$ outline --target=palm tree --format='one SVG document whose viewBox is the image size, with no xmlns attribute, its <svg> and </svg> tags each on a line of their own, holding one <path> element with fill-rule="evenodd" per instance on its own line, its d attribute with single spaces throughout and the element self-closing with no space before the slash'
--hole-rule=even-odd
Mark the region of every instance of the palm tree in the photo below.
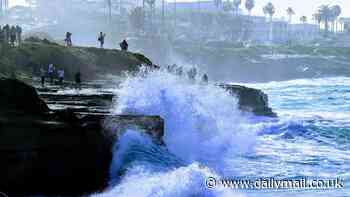
<svg viewBox="0 0 350 197">
<path fill-rule="evenodd" d="M 319 12 L 317 12 L 312 15 L 313 19 L 315 22 L 315 24 L 317 24 L 320 32 L 321 18 Z"/>
<path fill-rule="evenodd" d="M 176 35 L 177 21 L 177 0 L 174 0 L 174 34 Z"/>
<path fill-rule="evenodd" d="M 328 34 L 329 30 L 329 22 L 331 21 L 333 13 L 332 12 L 331 7 L 330 9 L 329 5 L 323 5 L 319 8 L 318 12 L 320 17 L 321 23 L 323 20 L 325 27 L 325 33 Z"/>
<path fill-rule="evenodd" d="M 6 15 L 6 13 L 9 7 L 9 1 L 7 0 L 0 0 L 0 16 L 2 16 Z"/>
<path fill-rule="evenodd" d="M 295 16 L 295 13 L 292 7 L 288 7 L 286 11 L 289 18 L 288 21 L 287 30 L 288 38 L 290 39 L 291 30 L 290 26 L 291 28 L 292 18 L 294 14 Z"/>
<path fill-rule="evenodd" d="M 240 4 L 241 6 L 242 0 L 233 0 L 233 6 L 234 10 L 233 11 L 235 12 L 233 12 L 235 16 L 237 16 L 239 12 L 238 13 L 239 9 Z"/>
<path fill-rule="evenodd" d="M 295 14 L 294 10 L 290 7 L 288 7 L 288 9 L 286 11 L 289 18 L 288 22 L 291 23 L 292 21 L 293 14 L 294 16 Z"/>
<path fill-rule="evenodd" d="M 231 4 L 229 0 L 226 0 L 223 4 L 223 9 L 225 12 L 229 12 L 229 11 L 233 10 L 232 4 Z"/>
<path fill-rule="evenodd" d="M 306 16 L 302 16 L 301 18 L 300 16 L 300 21 L 304 24 L 308 23 L 307 22 L 307 17 Z"/>
<path fill-rule="evenodd" d="M 155 7 L 156 0 L 146 0 L 146 2 L 148 5 L 150 9 L 149 16 L 152 29 L 153 31 L 153 21 L 154 17 Z"/>
<path fill-rule="evenodd" d="M 3 14 L 3 0 L 0 0 L 0 18 Z"/>
<path fill-rule="evenodd" d="M 222 0 L 214 0 L 214 4 L 219 10 L 222 6 L 222 2 L 223 4 Z"/>
<path fill-rule="evenodd" d="M 304 32 L 303 35 L 304 37 L 306 34 L 306 30 L 307 16 L 302 16 L 301 18 L 300 16 L 300 21 L 303 25 Z"/>
<path fill-rule="evenodd" d="M 108 18 L 110 23 L 111 23 L 112 17 L 112 0 L 105 0 L 107 1 L 108 13 Z"/>
<path fill-rule="evenodd" d="M 269 15 L 270 21 L 270 26 L 269 41 L 272 42 L 273 40 L 273 16 L 275 13 L 275 9 L 274 5 L 270 2 L 268 4 L 263 7 L 263 11 L 265 15 Z"/>
<path fill-rule="evenodd" d="M 164 29 L 165 14 L 165 0 L 162 0 L 162 25 Z"/>
<path fill-rule="evenodd" d="M 335 31 L 333 32 L 337 32 L 338 30 L 338 18 L 340 15 L 342 11 L 341 7 L 338 5 L 336 5 L 332 7 L 331 8 L 333 14 L 332 15 L 334 20 L 333 21 L 333 30 L 334 28 L 334 23 L 335 25 Z"/>
<path fill-rule="evenodd" d="M 246 8 L 249 14 L 250 16 L 251 14 L 252 9 L 255 7 L 255 0 L 246 0 L 245 5 Z"/>
<path fill-rule="evenodd" d="M 137 30 L 139 36 L 141 30 L 143 30 L 145 21 L 145 15 L 144 11 L 142 7 L 137 7 L 132 10 L 131 11 L 129 15 L 129 20 L 131 24 L 131 26 Z"/>
</svg>

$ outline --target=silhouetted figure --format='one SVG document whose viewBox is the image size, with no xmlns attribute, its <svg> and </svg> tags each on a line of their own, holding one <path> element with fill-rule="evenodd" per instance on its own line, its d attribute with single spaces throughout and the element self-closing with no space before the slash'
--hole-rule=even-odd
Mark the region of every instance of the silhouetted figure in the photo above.
<svg viewBox="0 0 350 197">
<path fill-rule="evenodd" d="M 65 40 L 66 46 L 72 46 L 72 38 L 71 40 L 72 33 L 68 32 L 66 32 L 66 36 Z"/>
<path fill-rule="evenodd" d="M 81 89 L 81 73 L 79 72 L 78 71 L 75 75 L 76 88 L 77 87 L 79 89 Z"/>
<path fill-rule="evenodd" d="M 178 70 L 178 66 L 175 64 L 171 65 L 170 64 L 167 68 L 167 70 L 169 73 L 173 73 L 176 72 L 177 68 Z"/>
<path fill-rule="evenodd" d="M 181 66 L 177 68 L 176 71 L 176 75 L 181 76 L 183 75 L 183 67 Z"/>
<path fill-rule="evenodd" d="M 196 78 L 197 73 L 197 69 L 194 67 L 190 69 L 187 74 L 188 74 L 188 77 L 189 79 L 194 81 Z"/>
<path fill-rule="evenodd" d="M 41 82 L 41 86 L 44 87 L 45 86 L 45 82 L 46 72 L 44 68 L 42 66 L 40 69 Z"/>
<path fill-rule="evenodd" d="M 126 51 L 128 50 L 128 44 L 126 40 L 124 39 L 120 44 L 121 50 Z"/>
<path fill-rule="evenodd" d="M 7 23 L 3 28 L 5 40 L 6 45 L 7 44 L 9 44 L 10 40 L 10 27 Z"/>
<path fill-rule="evenodd" d="M 101 31 L 98 37 L 98 41 L 100 42 L 100 48 L 103 48 L 104 43 L 106 34 L 105 34 L 102 32 Z"/>
<path fill-rule="evenodd" d="M 16 28 L 16 33 L 17 41 L 18 45 L 20 45 L 22 41 L 22 28 L 21 27 L 17 25 Z"/>
<path fill-rule="evenodd" d="M 202 77 L 202 82 L 206 83 L 207 84 L 209 80 L 208 77 L 207 73 L 206 75 L 205 73 Z"/>
<path fill-rule="evenodd" d="M 15 46 L 16 36 L 16 29 L 13 25 L 10 30 L 10 42 L 11 46 Z"/>
<path fill-rule="evenodd" d="M 0 25 L 0 43 L 4 43 L 5 41 L 5 36 L 4 31 L 1 27 Z"/>
<path fill-rule="evenodd" d="M 63 83 L 65 72 L 63 68 L 62 67 L 59 71 L 58 69 L 59 84 L 62 85 L 63 85 Z"/>
<path fill-rule="evenodd" d="M 50 83 L 53 84 L 54 80 L 54 76 L 55 68 L 53 64 L 49 64 L 48 69 L 48 75 L 50 79 Z"/>
</svg>

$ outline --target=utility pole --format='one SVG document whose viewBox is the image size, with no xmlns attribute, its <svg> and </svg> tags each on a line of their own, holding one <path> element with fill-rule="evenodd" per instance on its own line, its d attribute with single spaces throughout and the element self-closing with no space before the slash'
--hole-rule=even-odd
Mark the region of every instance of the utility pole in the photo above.
<svg viewBox="0 0 350 197">
<path fill-rule="evenodd" d="M 108 18 L 109 24 L 111 24 L 112 18 L 112 0 L 107 0 L 107 4 L 108 14 Z"/>
<path fill-rule="evenodd" d="M 5 6 L 5 11 L 6 13 L 9 7 L 9 0 L 4 0 L 5 4 L 4 8 Z"/>
<path fill-rule="evenodd" d="M 175 30 L 174 31 L 176 36 L 177 21 L 177 0 L 174 0 L 174 28 Z"/>
<path fill-rule="evenodd" d="M 201 4 L 201 0 L 198 0 L 198 12 L 199 20 L 198 18 L 199 28 L 199 53 L 198 66 L 200 67 L 202 61 L 201 60 L 202 44 L 203 40 L 202 23 L 202 19 Z"/>
<path fill-rule="evenodd" d="M 120 17 L 122 14 L 122 4 L 123 4 L 122 0 L 119 0 L 119 9 Z"/>
<path fill-rule="evenodd" d="M 3 12 L 3 0 L 0 0 L 0 15 L 2 18 Z"/>
<path fill-rule="evenodd" d="M 162 0 L 162 25 L 164 31 L 165 14 L 165 0 Z"/>
</svg>

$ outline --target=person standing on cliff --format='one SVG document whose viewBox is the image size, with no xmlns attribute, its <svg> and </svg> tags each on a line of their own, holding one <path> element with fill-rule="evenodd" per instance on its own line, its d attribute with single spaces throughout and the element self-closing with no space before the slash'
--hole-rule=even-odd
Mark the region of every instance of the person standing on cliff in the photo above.
<svg viewBox="0 0 350 197">
<path fill-rule="evenodd" d="M 5 41 L 5 37 L 3 29 L 2 29 L 0 25 L 0 43 L 4 43 Z"/>
<path fill-rule="evenodd" d="M 10 27 L 7 23 L 3 28 L 5 41 L 6 44 L 9 44 L 10 36 Z"/>
<path fill-rule="evenodd" d="M 197 80 L 196 79 L 197 73 L 197 69 L 194 67 L 193 67 L 186 73 L 188 74 L 188 78 L 193 81 Z"/>
<path fill-rule="evenodd" d="M 54 74 L 55 68 L 53 64 L 49 64 L 48 69 L 48 75 L 50 79 L 50 83 L 53 84 L 54 80 Z"/>
<path fill-rule="evenodd" d="M 46 72 L 44 68 L 42 66 L 40 69 L 41 82 L 41 86 L 44 87 L 45 85 L 45 80 Z"/>
<path fill-rule="evenodd" d="M 77 87 L 79 89 L 81 89 L 81 74 L 79 70 L 75 75 L 76 88 Z"/>
<path fill-rule="evenodd" d="M 62 85 L 63 85 L 63 83 L 65 72 L 63 68 L 62 67 L 59 71 L 58 69 L 59 84 Z"/>
<path fill-rule="evenodd" d="M 22 28 L 21 27 L 17 25 L 16 28 L 16 33 L 17 41 L 18 45 L 20 45 L 22 41 Z"/>
<path fill-rule="evenodd" d="M 10 30 L 10 40 L 11 46 L 15 47 L 13 46 L 15 46 L 16 36 L 16 30 L 15 26 L 12 26 Z"/>
<path fill-rule="evenodd" d="M 98 41 L 100 42 L 100 48 L 103 48 L 104 43 L 106 34 L 102 32 L 101 31 L 98 37 Z"/>
<path fill-rule="evenodd" d="M 70 46 L 68 47 L 72 46 L 72 38 L 71 40 L 72 33 L 68 32 L 66 32 L 66 36 L 65 40 L 66 46 Z"/>
</svg>

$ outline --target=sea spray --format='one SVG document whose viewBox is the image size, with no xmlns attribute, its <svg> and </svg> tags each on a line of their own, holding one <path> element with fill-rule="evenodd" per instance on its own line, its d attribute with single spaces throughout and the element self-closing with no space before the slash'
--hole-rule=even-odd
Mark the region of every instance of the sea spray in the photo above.
<svg viewBox="0 0 350 197">
<path fill-rule="evenodd" d="M 210 176 L 219 177 L 227 168 L 225 158 L 238 156 L 251 150 L 255 142 L 256 132 L 247 122 L 238 109 L 237 99 L 224 90 L 212 84 L 204 84 L 189 80 L 185 77 L 172 74 L 163 70 L 141 72 L 135 76 L 129 76 L 119 87 L 116 92 L 118 96 L 114 110 L 114 114 L 127 114 L 160 115 L 165 121 L 165 133 L 164 138 L 165 146 L 154 145 L 151 139 L 140 132 L 131 130 L 125 132 L 116 143 L 113 151 L 114 155 L 110 170 L 111 178 L 111 188 L 102 196 L 112 196 L 116 194 L 124 196 L 222 196 L 233 191 L 219 189 L 209 191 L 205 186 L 205 179 Z M 230 166 L 231 172 L 234 166 Z"/>
<path fill-rule="evenodd" d="M 246 84 L 264 90 L 269 96 L 271 104 L 278 113 L 285 112 L 279 119 L 268 121 L 246 121 L 246 117 L 238 111 L 234 100 L 227 101 L 223 98 L 232 98 L 224 92 L 217 94 L 214 99 L 221 105 L 209 105 L 209 96 L 202 97 L 201 91 L 212 91 L 216 93 L 221 90 L 210 84 L 202 89 L 200 84 L 188 81 L 184 78 L 157 71 L 144 78 L 138 76 L 128 78 L 117 91 L 125 96 L 119 100 L 114 109 L 115 113 L 130 113 L 161 114 L 166 123 L 165 138 L 166 148 L 153 144 L 149 137 L 143 135 L 138 131 L 127 131 L 117 143 L 123 143 L 124 148 L 115 147 L 114 158 L 117 162 L 112 164 L 111 175 L 117 178 L 117 171 L 124 168 L 123 173 L 118 182 L 112 183 L 108 191 L 96 196 L 239 196 L 243 195 L 232 190 L 219 188 L 212 190 L 205 189 L 204 181 L 206 177 L 227 178 L 242 177 L 252 179 L 271 177 L 279 179 L 289 179 L 297 177 L 317 177 L 330 178 L 339 177 L 344 178 L 347 186 L 344 190 L 329 190 L 325 196 L 347 196 L 349 192 L 349 123 L 348 119 L 350 90 L 347 82 L 350 78 L 332 78 L 312 80 L 303 80 L 263 84 Z M 319 196 L 320 192 L 313 193 L 309 191 L 292 192 L 286 191 L 265 191 L 255 190 L 245 192 L 244 196 Z M 182 121 L 197 121 L 199 118 L 215 122 L 211 125 L 212 133 L 198 129 L 195 124 L 190 124 Z M 185 131 L 189 131 L 189 138 L 182 138 L 187 144 L 169 138 L 177 135 L 182 136 Z M 228 121 L 231 114 L 237 121 L 232 123 L 232 127 L 222 127 L 227 123 L 220 123 L 220 120 Z M 220 149 L 219 142 L 226 143 L 231 141 L 220 136 L 227 136 L 233 142 L 224 149 Z M 199 155 L 207 146 L 211 149 L 207 155 Z M 201 105 L 204 112 L 206 108 L 210 113 L 197 113 Z M 191 144 L 194 140 L 190 137 L 197 137 L 197 147 Z M 205 142 L 212 142 L 215 137 L 218 143 L 214 145 Z M 228 108 L 233 111 L 225 114 L 223 108 Z M 330 85 L 329 81 L 336 81 L 335 85 Z M 228 128 L 226 135 L 222 128 Z M 177 108 L 184 109 L 181 114 Z M 202 120 L 200 126 L 206 127 Z M 220 115 L 216 110 L 223 111 Z M 198 105 L 199 101 L 205 104 Z M 186 105 L 187 101 L 192 104 Z M 214 157 L 212 152 L 217 153 Z M 209 106 L 214 108 L 208 110 Z M 255 136 L 257 130 L 259 135 Z M 172 161 L 167 163 L 163 161 Z"/>
<path fill-rule="evenodd" d="M 196 161 L 206 163 L 213 159 L 216 164 L 228 149 L 236 148 L 237 153 L 249 151 L 254 141 L 255 131 L 246 124 L 246 120 L 238 109 L 237 99 L 224 90 L 212 84 L 204 85 L 187 80 L 185 77 L 174 75 L 165 71 L 160 70 L 151 72 L 146 75 L 142 74 L 128 78 L 122 83 L 117 91 L 118 99 L 114 110 L 116 114 L 127 114 L 160 115 L 165 121 L 165 133 L 164 140 L 166 145 L 170 152 L 189 163 Z"/>
</svg>

